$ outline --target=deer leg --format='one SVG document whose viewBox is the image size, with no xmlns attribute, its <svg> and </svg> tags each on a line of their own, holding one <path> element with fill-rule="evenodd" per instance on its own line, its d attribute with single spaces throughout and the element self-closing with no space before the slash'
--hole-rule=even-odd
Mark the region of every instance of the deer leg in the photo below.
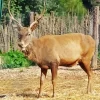
<svg viewBox="0 0 100 100">
<path fill-rule="evenodd" d="M 40 86 L 39 90 L 38 99 L 40 97 L 42 92 L 40 91 L 42 91 L 43 83 L 43 82 L 46 77 L 47 73 L 47 69 L 45 69 L 41 68 L 41 72 L 40 81 Z"/>
<path fill-rule="evenodd" d="M 90 62 L 86 61 L 79 63 L 82 69 L 87 73 L 88 77 L 88 82 L 87 89 L 87 93 L 92 92 L 91 88 L 92 86 L 91 87 L 92 83 L 92 71 L 90 67 Z"/>
<path fill-rule="evenodd" d="M 58 64 L 56 63 L 52 63 L 51 66 L 52 79 L 53 90 L 53 94 L 52 97 L 56 96 L 55 95 L 55 88 L 57 75 Z"/>
</svg>

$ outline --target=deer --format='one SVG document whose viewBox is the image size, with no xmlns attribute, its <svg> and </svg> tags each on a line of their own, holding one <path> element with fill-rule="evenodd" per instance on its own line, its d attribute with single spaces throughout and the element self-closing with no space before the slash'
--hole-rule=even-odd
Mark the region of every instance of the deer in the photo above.
<svg viewBox="0 0 100 100">
<path fill-rule="evenodd" d="M 87 93 L 90 93 L 92 90 L 92 76 L 91 61 L 95 51 L 95 42 L 92 36 L 83 34 L 84 33 L 69 33 L 61 35 L 46 35 L 39 38 L 34 37 L 32 34 L 32 33 L 37 27 L 41 18 L 43 17 L 44 13 L 44 12 L 40 14 L 38 18 L 27 27 L 22 26 L 13 16 L 10 11 L 10 0 L 8 4 L 8 9 L 10 16 L 10 17 L 12 20 L 12 21 L 16 22 L 19 36 L 19 41 L 18 46 L 19 46 L 21 50 L 28 59 L 33 61 L 39 66 L 41 70 L 40 81 L 40 86 L 39 90 L 38 97 L 41 97 L 42 95 L 42 90 L 45 77 L 46 79 L 48 69 L 52 70 L 51 71 L 52 79 L 52 86 L 53 90 L 52 93 L 52 97 L 56 96 L 55 95 L 55 88 L 56 84 L 58 67 L 60 66 L 71 67 L 74 65 L 75 65 L 79 64 L 82 69 L 87 73 L 88 79 L 87 89 Z"/>
</svg>

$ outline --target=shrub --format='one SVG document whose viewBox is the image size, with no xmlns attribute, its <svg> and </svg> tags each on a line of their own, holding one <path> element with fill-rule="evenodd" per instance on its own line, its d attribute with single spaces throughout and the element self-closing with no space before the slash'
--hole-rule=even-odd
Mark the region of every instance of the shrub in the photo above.
<svg viewBox="0 0 100 100">
<path fill-rule="evenodd" d="M 0 54 L 2 56 L 3 60 L 2 68 L 13 68 L 26 67 L 33 65 L 35 65 L 35 63 L 29 60 L 25 57 L 23 53 L 17 50 L 15 51 L 12 50 L 8 52 L 3 54 Z"/>
</svg>

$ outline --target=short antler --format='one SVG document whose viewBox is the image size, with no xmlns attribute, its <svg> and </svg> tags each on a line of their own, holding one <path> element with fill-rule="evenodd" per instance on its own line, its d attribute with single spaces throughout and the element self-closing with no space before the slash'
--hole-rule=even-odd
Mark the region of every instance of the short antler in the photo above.
<svg viewBox="0 0 100 100">
<path fill-rule="evenodd" d="M 10 18 L 15 21 L 18 25 L 19 27 L 23 27 L 22 26 L 13 16 L 10 11 L 10 0 L 9 0 L 8 5 L 8 11 L 10 15 Z"/>
<path fill-rule="evenodd" d="M 37 19 L 38 22 L 43 16 L 45 12 L 45 8 L 42 13 Z"/>
<path fill-rule="evenodd" d="M 34 27 L 37 23 L 38 24 L 39 21 L 43 16 L 45 12 L 45 4 L 46 6 L 45 2 L 46 4 L 45 0 L 44 1 L 44 9 L 42 13 L 41 12 L 41 16 L 40 14 L 39 16 L 32 24 L 31 22 L 30 29 L 33 25 Z"/>
</svg>

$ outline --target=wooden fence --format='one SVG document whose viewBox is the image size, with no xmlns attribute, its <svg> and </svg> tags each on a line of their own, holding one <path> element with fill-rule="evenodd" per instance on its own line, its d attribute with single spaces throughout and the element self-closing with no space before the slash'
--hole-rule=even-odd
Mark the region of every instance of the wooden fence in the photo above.
<svg viewBox="0 0 100 100">
<path fill-rule="evenodd" d="M 16 42 L 17 44 L 18 38 L 18 34 L 13 28 L 11 25 L 6 25 L 4 26 L 0 26 L 0 48 L 1 52 L 6 52 L 10 50 L 11 49 L 12 49 L 16 50 L 18 46 L 17 46 Z"/>
<path fill-rule="evenodd" d="M 58 17 L 54 16 L 54 15 L 52 12 L 50 16 L 45 16 L 41 19 L 37 28 L 33 33 L 34 36 L 39 37 L 44 36 L 42 35 L 53 34 L 63 34 L 73 32 L 78 32 L 86 34 L 88 34 L 92 35 L 93 33 L 93 21 L 92 16 L 88 14 L 85 16 L 84 16 L 80 21 L 76 15 L 70 16 L 69 14 L 65 17 Z M 16 49 L 18 48 L 17 44 L 18 34 L 16 30 L 12 25 L 12 24 L 9 23 L 9 24 L 2 26 L 0 26 L 0 49 L 2 52 L 6 52 L 10 50 L 11 49 L 17 50 Z M 34 13 L 31 12 L 30 15 L 30 22 L 31 24 L 34 20 Z"/>
<path fill-rule="evenodd" d="M 86 34 L 91 34 L 92 36 L 93 31 L 90 29 L 94 27 L 89 28 L 91 27 L 89 26 L 93 26 L 93 23 L 90 21 L 93 21 L 89 19 L 91 19 L 91 17 L 88 13 L 86 16 L 84 16 L 80 21 L 78 17 L 74 15 L 75 16 L 70 16 L 69 14 L 65 17 L 55 17 L 53 13 L 51 13 L 51 15 L 47 17 L 44 17 L 40 22 L 38 27 L 35 31 L 35 33 L 34 31 L 35 35 L 39 37 L 47 34 L 63 34 L 73 32 L 80 32 Z"/>
</svg>

